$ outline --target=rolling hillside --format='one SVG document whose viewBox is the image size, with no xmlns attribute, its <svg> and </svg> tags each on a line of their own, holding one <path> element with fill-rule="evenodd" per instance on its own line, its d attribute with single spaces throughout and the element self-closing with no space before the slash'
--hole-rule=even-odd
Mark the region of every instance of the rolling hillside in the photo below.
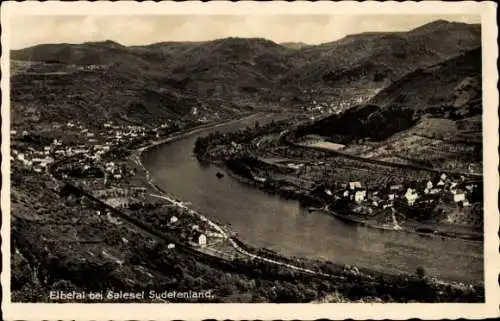
<svg viewBox="0 0 500 321">
<path fill-rule="evenodd" d="M 481 49 L 477 48 L 442 63 L 425 68 L 419 69 L 403 77 L 380 92 L 365 105 L 360 105 L 341 114 L 325 118 L 304 129 L 304 133 L 313 133 L 329 137 L 346 142 L 361 138 L 369 138 L 377 140 L 381 140 L 401 131 L 406 130 L 417 124 L 422 116 L 428 116 L 446 119 L 453 121 L 461 120 L 462 124 L 470 118 L 477 124 L 477 117 L 482 111 L 481 86 Z"/>
<path fill-rule="evenodd" d="M 308 62 L 301 67 L 290 72 L 284 80 L 290 83 L 297 83 L 304 86 L 309 85 L 337 87 L 342 86 L 382 88 L 404 75 L 417 69 L 432 65 L 461 54 L 466 51 L 480 46 L 481 37 L 480 26 L 461 23 L 449 22 L 442 20 L 438 20 L 407 32 L 388 32 L 366 33 L 350 35 L 338 41 L 304 48 L 297 52 L 308 57 Z"/>
<path fill-rule="evenodd" d="M 477 102 L 481 95 L 481 49 L 477 48 L 466 53 L 456 58 L 448 60 L 446 62 L 415 71 L 403 77 L 386 88 L 373 98 L 371 102 L 381 107 L 392 106 L 400 108 L 408 108 L 424 110 L 427 109 L 439 108 L 443 106 L 464 107 L 469 103 Z"/>
<path fill-rule="evenodd" d="M 480 31 L 477 25 L 437 21 L 405 33 L 370 33 L 348 36 L 338 41 L 315 46 L 279 44 L 260 38 L 243 39 L 231 38 L 202 42 L 164 42 L 143 46 L 124 46 L 112 41 L 94 42 L 79 44 L 45 44 L 10 52 L 13 62 L 12 84 L 13 120 L 63 121 L 77 117 L 87 118 L 88 123 L 113 118 L 142 123 L 159 122 L 166 119 L 188 119 L 206 116 L 214 118 L 231 117 L 241 112 L 257 108 L 306 106 L 315 101 L 336 98 L 331 103 L 354 98 L 383 89 L 416 70 L 437 64 L 480 45 Z"/>
</svg>

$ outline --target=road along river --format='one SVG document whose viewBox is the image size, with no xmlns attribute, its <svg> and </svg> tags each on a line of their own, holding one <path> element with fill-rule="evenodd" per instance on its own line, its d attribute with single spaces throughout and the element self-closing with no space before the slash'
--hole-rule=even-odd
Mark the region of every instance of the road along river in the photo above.
<svg viewBox="0 0 500 321">
<path fill-rule="evenodd" d="M 394 231 L 384 231 L 345 223 L 325 213 L 309 213 L 295 201 L 286 200 L 243 184 L 228 175 L 221 179 L 216 178 L 216 173 L 223 170 L 214 166 L 200 165 L 193 154 L 194 143 L 197 136 L 204 136 L 213 131 L 232 131 L 254 123 L 256 118 L 247 118 L 242 120 L 213 128 L 207 128 L 176 141 L 152 147 L 142 154 L 142 162 L 149 171 L 156 184 L 182 201 L 192 203 L 189 207 L 229 225 L 237 233 L 240 240 L 254 247 L 264 247 L 285 255 L 327 260 L 338 263 L 355 265 L 387 272 L 415 272 L 417 267 L 424 267 L 427 274 L 447 280 L 462 281 L 483 281 L 483 244 L 459 239 L 428 237 Z M 261 124 L 271 120 L 271 116 L 264 116 L 258 119 Z"/>
</svg>

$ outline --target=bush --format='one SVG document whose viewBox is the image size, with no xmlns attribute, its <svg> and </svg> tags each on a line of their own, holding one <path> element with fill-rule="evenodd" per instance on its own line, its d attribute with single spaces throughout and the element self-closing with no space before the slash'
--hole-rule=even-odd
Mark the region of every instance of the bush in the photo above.
<svg viewBox="0 0 500 321">
<path fill-rule="evenodd" d="M 419 267 L 417 268 L 415 273 L 417 277 L 421 279 L 425 278 L 426 274 L 426 272 L 424 268 L 423 267 Z"/>
</svg>

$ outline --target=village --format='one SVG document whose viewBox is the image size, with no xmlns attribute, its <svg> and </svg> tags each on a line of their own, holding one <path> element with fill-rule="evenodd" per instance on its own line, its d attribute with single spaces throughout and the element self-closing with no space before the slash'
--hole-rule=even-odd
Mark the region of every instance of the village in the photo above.
<svg viewBox="0 0 500 321">
<path fill-rule="evenodd" d="M 453 177 L 444 173 L 434 175 L 434 178 L 377 185 L 370 181 L 364 182 L 358 180 L 345 182 L 333 181 L 325 176 L 311 180 L 311 175 L 304 167 L 329 166 L 323 162 L 317 161 L 311 164 L 295 163 L 289 163 L 278 168 L 290 170 L 287 174 L 269 174 L 269 171 L 253 171 L 253 181 L 260 185 L 277 188 L 286 195 L 294 194 L 298 196 L 306 195 L 320 201 L 325 208 L 343 214 L 348 214 L 360 219 L 366 219 L 379 214 L 386 209 L 396 209 L 406 218 L 424 222 L 432 220 L 438 217 L 445 223 L 472 225 L 481 225 L 470 217 L 469 213 L 482 203 L 481 181 L 470 179 L 463 176 Z"/>
<path fill-rule="evenodd" d="M 274 171 L 258 169 L 252 171 L 253 181 L 264 186 L 274 186 L 278 184 L 280 191 L 293 191 L 298 195 L 308 195 L 314 199 L 320 199 L 322 204 L 327 204 L 327 208 L 339 210 L 344 213 L 354 214 L 357 218 L 368 218 L 373 215 L 379 214 L 382 210 L 395 208 L 407 218 L 413 218 L 419 221 L 427 221 L 433 219 L 434 214 L 444 218 L 447 223 L 465 224 L 468 214 L 474 207 L 482 204 L 482 182 L 476 179 L 444 173 L 438 174 L 427 173 L 426 177 L 414 179 L 401 180 L 397 183 L 390 181 L 389 171 L 384 179 L 385 183 L 378 180 L 379 174 L 371 176 L 361 176 L 367 181 L 359 180 L 351 180 L 342 182 L 342 176 L 339 176 L 329 163 L 324 161 L 293 162 L 261 157 L 257 160 Z M 359 176 L 354 172 L 347 176 L 354 177 Z"/>
<path fill-rule="evenodd" d="M 480 225 L 469 217 L 473 207 L 481 202 L 479 191 L 479 181 L 468 181 L 464 176 L 457 180 L 443 173 L 434 180 L 430 180 L 409 184 L 393 184 L 377 189 L 368 189 L 359 181 L 354 181 L 342 184 L 340 188 L 333 192 L 329 189 L 324 189 L 322 194 L 315 191 L 314 195 L 323 194 L 318 196 L 328 201 L 327 209 L 358 219 L 369 219 L 383 213 L 389 213 L 395 228 L 400 228 L 394 215 L 396 212 L 406 220 L 424 223 L 430 222 L 455 224 L 460 225 Z M 391 211 L 385 212 L 385 208 Z"/>
<path fill-rule="evenodd" d="M 373 177 L 364 175 L 364 180 L 350 180 L 342 182 L 341 177 L 337 177 L 335 170 L 324 170 L 334 165 L 319 161 L 311 161 L 306 163 L 281 161 L 278 163 L 260 158 L 251 161 L 242 158 L 229 161 L 230 168 L 240 175 L 246 176 L 248 182 L 272 193 L 276 193 L 288 198 L 297 199 L 312 212 L 319 210 L 328 212 L 339 218 L 359 223 L 364 222 L 374 227 L 400 229 L 405 226 L 422 229 L 432 231 L 436 228 L 458 231 L 465 237 L 469 237 L 468 228 L 475 236 L 482 224 L 482 181 L 462 176 L 456 176 L 445 173 L 428 175 L 419 179 L 400 180 L 399 182 L 376 183 L 378 174 Z M 388 173 L 384 180 L 390 180 L 390 174 Z M 353 172 L 350 176 L 354 178 L 357 175 Z M 243 165 L 233 165 L 238 163 Z"/>
<path fill-rule="evenodd" d="M 76 164 L 82 165 L 83 171 L 90 171 L 91 166 L 100 167 L 109 178 L 120 179 L 127 174 L 112 161 L 106 161 L 110 150 L 133 143 L 137 141 L 142 142 L 159 138 L 167 132 L 170 127 L 179 126 L 176 124 L 167 122 L 155 128 L 150 129 L 143 126 L 131 125 L 121 125 L 110 122 L 105 122 L 101 128 L 90 129 L 76 121 L 70 121 L 65 124 L 52 124 L 53 133 L 60 133 L 59 138 L 48 139 L 44 137 L 43 141 L 32 144 L 34 139 L 38 138 L 38 133 L 25 130 L 10 130 L 11 139 L 14 143 L 11 147 L 11 160 L 15 166 L 24 168 L 39 173 L 46 171 L 49 164 L 67 158 L 78 157 Z M 74 138 L 69 142 L 63 141 L 70 136 Z M 38 145 L 36 149 L 33 145 Z"/>
<path fill-rule="evenodd" d="M 287 127 L 280 127 L 278 122 L 271 129 L 260 125 L 237 134 L 212 135 L 198 140 L 195 149 L 199 160 L 209 160 L 225 166 L 239 178 L 248 183 L 262 189 L 293 199 L 300 199 L 307 207 L 328 209 L 337 214 L 358 220 L 368 220 L 386 213 L 391 217 L 396 212 L 405 219 L 422 223 L 441 224 L 476 227 L 482 226 L 482 183 L 480 179 L 472 178 L 466 174 L 449 173 L 420 168 L 408 168 L 391 164 L 367 162 L 363 159 L 352 159 L 341 154 L 327 154 L 331 151 L 342 149 L 344 145 L 315 140 L 313 135 L 306 136 L 305 141 L 280 147 L 279 141 Z"/>
<path fill-rule="evenodd" d="M 478 187 L 478 182 L 468 182 L 463 176 L 457 181 L 451 179 L 443 172 L 436 183 L 431 180 L 407 186 L 403 184 L 395 184 L 379 190 L 366 190 L 359 181 L 355 181 L 340 185 L 343 189 L 342 195 L 334 195 L 329 189 L 325 189 L 326 194 L 338 199 L 344 198 L 357 204 L 369 204 L 375 207 L 391 207 L 395 200 L 402 199 L 409 206 L 416 206 L 423 203 L 434 203 L 439 199 L 444 199 L 453 202 L 462 207 L 470 207 L 471 203 L 479 201 L 473 196 Z"/>
<path fill-rule="evenodd" d="M 306 114 L 310 120 L 314 120 L 319 117 L 323 117 L 327 115 L 338 114 L 354 106 L 364 103 L 375 94 L 369 90 L 365 92 L 358 89 L 354 95 L 344 88 L 343 89 L 345 90 L 339 93 L 334 89 L 326 93 L 323 90 L 321 93 L 314 89 L 303 89 L 301 92 L 301 99 L 307 101 L 300 109 Z M 323 97 L 322 101 L 317 97 Z"/>
<path fill-rule="evenodd" d="M 162 138 L 176 131 L 179 127 L 178 122 L 166 122 L 155 128 L 131 125 L 120 125 L 109 121 L 96 128 L 91 129 L 76 121 L 70 121 L 65 124 L 57 124 L 57 131 L 77 138 L 66 144 L 64 134 L 60 138 L 44 139 L 42 143 L 34 144 L 33 140 L 38 140 L 38 135 L 26 130 L 11 129 L 11 167 L 13 171 L 28 173 L 32 175 L 52 175 L 51 169 L 63 180 L 81 188 L 110 207 L 122 211 L 167 233 L 178 235 L 178 242 L 203 250 L 209 251 L 208 246 L 217 247 L 226 237 L 189 209 L 181 202 L 174 200 L 170 202 L 158 196 L 152 196 L 155 189 L 148 187 L 143 167 L 132 160 L 131 150 Z M 122 225 L 121 219 L 114 216 L 110 210 L 96 210 L 89 214 L 96 219 L 105 219 L 109 224 Z M 67 196 L 70 202 L 87 202 L 84 197 L 74 200 L 75 196 Z M 170 243 L 167 248 L 174 249 L 176 244 Z"/>
</svg>

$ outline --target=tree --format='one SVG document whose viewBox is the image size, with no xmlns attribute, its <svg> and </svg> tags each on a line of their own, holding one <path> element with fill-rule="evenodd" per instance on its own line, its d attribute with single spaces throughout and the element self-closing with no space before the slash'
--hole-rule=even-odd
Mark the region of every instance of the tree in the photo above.
<svg viewBox="0 0 500 321">
<path fill-rule="evenodd" d="M 416 276 L 421 279 L 425 278 L 426 274 L 426 272 L 424 268 L 422 267 L 418 267 L 416 270 Z"/>
</svg>

